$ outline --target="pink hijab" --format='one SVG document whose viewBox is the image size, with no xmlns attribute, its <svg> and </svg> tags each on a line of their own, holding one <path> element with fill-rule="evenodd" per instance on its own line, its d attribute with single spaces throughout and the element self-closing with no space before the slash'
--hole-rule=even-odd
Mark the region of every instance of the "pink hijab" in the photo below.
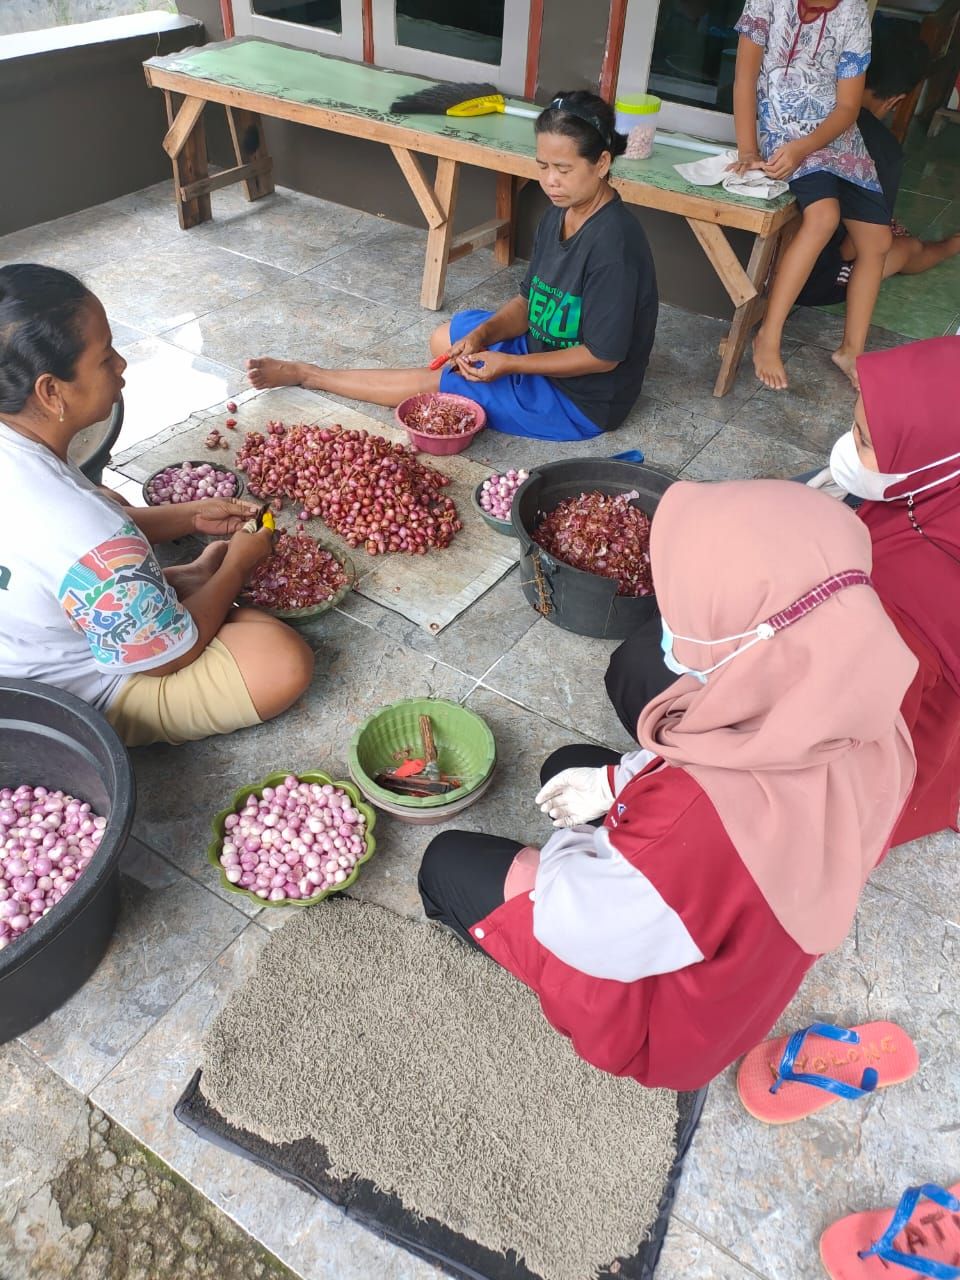
<svg viewBox="0 0 960 1280">
<path fill-rule="evenodd" d="M 918 666 L 870 586 L 858 585 L 845 588 L 769 640 L 761 641 L 708 676 L 705 686 L 691 676 L 682 676 L 642 711 L 638 731 L 639 743 L 691 774 L 706 792 L 750 874 L 783 928 L 807 954 L 818 955 L 839 945 L 849 930 L 865 880 L 884 852 L 911 787 L 915 769 L 912 745 L 898 708 Z M 847 570 L 871 570 L 870 533 L 848 508 L 816 491 L 787 481 L 747 481 L 711 484 L 677 483 L 665 493 L 652 524 L 651 558 L 658 603 L 674 634 L 705 640 L 742 633 L 784 610 L 826 579 Z M 680 662 L 698 670 L 715 664 L 746 641 L 699 646 L 676 638 L 673 651 Z"/>
</svg>

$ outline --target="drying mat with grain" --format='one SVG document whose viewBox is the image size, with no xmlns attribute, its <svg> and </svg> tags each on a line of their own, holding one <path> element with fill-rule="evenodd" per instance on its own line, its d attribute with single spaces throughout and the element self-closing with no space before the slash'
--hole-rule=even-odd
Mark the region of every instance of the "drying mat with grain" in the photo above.
<svg viewBox="0 0 960 1280">
<path fill-rule="evenodd" d="M 698 1118 L 702 1097 L 645 1088 L 586 1066 L 544 1020 L 534 995 L 488 959 L 437 926 L 428 926 L 369 904 L 341 898 L 300 914 L 270 937 L 252 980 L 234 994 L 206 1035 L 203 1064 L 177 1108 L 177 1117 L 199 1133 L 334 1201 L 374 1230 L 462 1276 L 507 1280 L 586 1280 L 595 1275 L 644 1280 L 653 1274 L 683 1154 Z"/>
<path fill-rule="evenodd" d="M 515 566 L 518 558 L 518 543 L 490 529 L 472 507 L 471 494 L 491 470 L 462 454 L 435 458 L 419 453 L 419 460 L 452 478 L 444 493 L 452 497 L 463 525 L 449 547 L 423 555 L 387 554 L 371 557 L 361 547 L 353 549 L 318 519 L 311 519 L 302 526 L 337 554 L 350 556 L 358 573 L 358 593 L 400 614 L 434 635 L 444 629 Z M 142 482 L 159 469 L 176 461 L 209 457 L 213 461 L 234 468 L 237 447 L 248 431 L 264 431 L 269 420 L 279 420 L 290 426 L 301 423 L 365 430 L 397 443 L 408 443 L 407 432 L 341 406 L 325 397 L 297 389 L 281 389 L 239 394 L 236 411 L 229 415 L 223 405 L 198 413 L 135 450 L 119 455 L 113 467 Z M 208 451 L 203 443 L 214 425 L 229 442 L 229 449 Z M 296 505 L 285 501 L 278 523 L 289 528 L 296 524 Z M 228 415 L 238 422 L 235 430 L 223 429 Z"/>
</svg>

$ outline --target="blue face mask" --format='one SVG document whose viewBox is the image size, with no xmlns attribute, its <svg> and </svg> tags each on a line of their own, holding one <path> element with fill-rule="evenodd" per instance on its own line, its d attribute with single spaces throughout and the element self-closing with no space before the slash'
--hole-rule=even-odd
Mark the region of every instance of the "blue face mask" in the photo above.
<svg viewBox="0 0 960 1280">
<path fill-rule="evenodd" d="M 675 637 L 666 620 L 662 616 L 662 638 L 661 645 L 667 669 L 678 676 L 691 675 L 704 685 L 707 681 L 707 676 L 760 641 L 773 638 L 775 632 L 772 626 L 765 622 L 748 632 L 715 640 L 703 641 L 688 637 Z M 690 668 L 679 662 L 673 651 L 674 639 L 679 638 L 689 643 L 704 645 L 716 645 L 744 639 L 749 642 L 739 647 L 719 662 L 708 668 L 701 670 Z"/>
</svg>

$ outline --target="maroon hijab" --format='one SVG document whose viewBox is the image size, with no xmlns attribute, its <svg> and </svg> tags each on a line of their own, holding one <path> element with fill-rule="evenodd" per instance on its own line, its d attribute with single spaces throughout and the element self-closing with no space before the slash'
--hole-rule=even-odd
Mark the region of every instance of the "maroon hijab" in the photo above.
<svg viewBox="0 0 960 1280">
<path fill-rule="evenodd" d="M 960 470 L 960 457 L 951 462 L 916 475 L 886 491 L 899 496 L 895 501 L 865 502 L 858 511 L 871 533 L 874 557 L 872 577 L 881 601 L 901 615 L 938 655 L 946 678 L 960 695 L 960 475 L 914 497 L 911 518 L 910 491 Z M 862 356 L 856 361 L 866 420 L 881 473 L 907 473 L 960 452 L 960 340 L 959 336 L 932 339 Z"/>
</svg>

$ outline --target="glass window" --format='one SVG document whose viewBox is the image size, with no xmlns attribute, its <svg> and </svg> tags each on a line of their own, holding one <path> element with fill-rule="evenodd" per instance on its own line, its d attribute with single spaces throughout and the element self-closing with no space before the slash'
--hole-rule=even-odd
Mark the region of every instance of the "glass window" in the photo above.
<svg viewBox="0 0 960 1280">
<path fill-rule="evenodd" d="M 505 0 L 472 0 L 471 5 L 456 5 L 450 0 L 396 0 L 396 40 L 398 45 L 498 66 L 502 59 Z"/>
<path fill-rule="evenodd" d="M 650 91 L 672 101 L 721 112 L 732 113 L 732 97 L 738 37 L 734 27 L 743 9 L 743 0 L 671 0 L 661 3 L 657 20 L 649 77 Z"/>
<path fill-rule="evenodd" d="M 342 33 L 342 21 L 341 0 L 251 0 L 251 10 L 254 14 L 340 34 Z"/>
</svg>

